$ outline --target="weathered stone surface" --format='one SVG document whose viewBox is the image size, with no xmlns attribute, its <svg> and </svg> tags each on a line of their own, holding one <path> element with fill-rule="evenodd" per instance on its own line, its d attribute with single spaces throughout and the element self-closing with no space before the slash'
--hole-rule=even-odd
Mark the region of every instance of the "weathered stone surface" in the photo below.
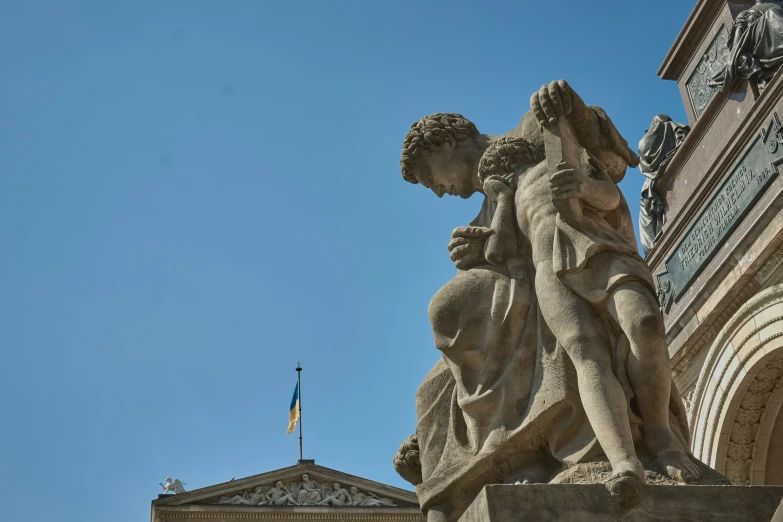
<svg viewBox="0 0 783 522">
<path fill-rule="evenodd" d="M 506 485 L 487 486 L 460 518 L 460 522 L 636 522 L 668 521 L 689 522 L 769 522 L 783 496 L 783 486 L 770 486 L 737 487 L 733 486 L 676 486 L 652 485 L 644 487 L 644 494 L 639 503 L 632 506 L 624 505 L 620 499 L 611 496 L 606 489 L 598 485 L 549 485 L 510 486 Z"/>
<path fill-rule="evenodd" d="M 612 475 L 611 465 L 605 459 L 577 464 L 557 473 L 551 480 L 549 484 L 586 484 L 605 483 L 611 479 Z M 650 485 L 678 485 L 678 482 L 668 477 L 655 460 L 644 453 L 640 453 L 639 456 L 645 469 L 645 475 L 646 483 Z M 695 461 L 702 473 L 700 477 L 689 484 L 701 486 L 707 485 L 720 486 L 732 484 L 727 478 L 699 461 Z"/>
</svg>

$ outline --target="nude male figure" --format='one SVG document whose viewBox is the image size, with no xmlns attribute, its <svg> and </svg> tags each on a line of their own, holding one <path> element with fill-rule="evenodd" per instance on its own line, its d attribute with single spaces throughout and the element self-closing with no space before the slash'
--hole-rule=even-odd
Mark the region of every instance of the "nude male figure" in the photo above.
<svg viewBox="0 0 783 522">
<path fill-rule="evenodd" d="M 455 230 L 449 249 L 458 268 L 468 269 L 494 257 L 486 254 L 489 241 L 494 235 L 496 261 L 505 258 L 503 244 L 515 246 L 509 230 L 518 227 L 518 246 L 531 252 L 536 270 L 535 286 L 543 318 L 576 366 L 580 393 L 589 421 L 610 462 L 616 479 L 631 488 L 644 483 L 644 471 L 635 452 L 624 390 L 612 370 L 610 337 L 604 326 L 602 312 L 608 313 L 629 339 L 631 351 L 628 363 L 628 373 L 644 424 L 643 437 L 653 455 L 671 477 L 682 482 L 698 478 L 701 474 L 669 427 L 669 397 L 671 381 L 663 323 L 653 292 L 646 282 L 648 272 L 628 237 L 603 221 L 603 214 L 616 210 L 622 198 L 616 185 L 635 156 L 601 109 L 587 107 L 566 82 L 558 81 L 545 86 L 531 98 L 531 109 L 517 128 L 501 138 L 483 135 L 459 115 L 434 115 L 454 121 L 430 132 L 448 131 L 449 125 L 457 129 L 443 147 L 418 155 L 415 137 L 406 143 L 401 162 L 405 179 L 425 185 L 441 196 L 446 193 L 466 197 L 487 187 L 478 175 L 483 156 L 495 145 L 524 146 L 530 154 L 543 149 L 540 127 L 568 117 L 580 143 L 597 161 L 576 166 L 561 164 L 555 173 L 548 172 L 546 162 L 532 161 L 510 174 L 502 169 L 486 168 L 493 198 L 497 202 L 491 235 L 470 226 Z M 599 240 L 607 240 L 597 251 L 583 252 L 585 269 L 573 274 L 561 274 L 554 265 L 556 239 L 567 242 L 569 226 L 559 226 L 553 199 L 578 197 Z M 506 182 L 518 189 L 501 188 L 504 173 Z M 577 223 L 573 234 L 582 233 Z"/>
</svg>

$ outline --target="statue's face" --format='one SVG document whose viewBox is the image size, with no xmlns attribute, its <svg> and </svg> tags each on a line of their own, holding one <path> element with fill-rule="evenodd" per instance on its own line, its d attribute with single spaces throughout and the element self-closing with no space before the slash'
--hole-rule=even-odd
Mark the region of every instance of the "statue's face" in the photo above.
<svg viewBox="0 0 783 522">
<path fill-rule="evenodd" d="M 334 483 L 333 486 L 334 490 L 338 490 L 341 489 L 340 484 L 338 483 Z"/>
<path fill-rule="evenodd" d="M 467 141 L 454 145 L 445 144 L 431 154 L 419 160 L 419 166 L 416 171 L 417 181 L 434 192 L 439 198 L 446 194 L 468 198 L 477 191 L 477 174 L 474 166 L 467 161 L 463 149 Z"/>
<path fill-rule="evenodd" d="M 355 487 L 351 487 L 350 490 L 351 494 L 354 495 L 358 493 L 358 489 Z"/>
<path fill-rule="evenodd" d="M 280 489 L 281 488 L 283 487 L 283 483 L 280 481 L 279 480 L 276 484 L 276 487 Z"/>
</svg>

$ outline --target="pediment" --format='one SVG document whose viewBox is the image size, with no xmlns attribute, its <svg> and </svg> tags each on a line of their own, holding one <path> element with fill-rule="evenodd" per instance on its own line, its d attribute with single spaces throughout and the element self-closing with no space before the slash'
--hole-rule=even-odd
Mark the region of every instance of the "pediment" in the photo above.
<svg viewBox="0 0 783 522">
<path fill-rule="evenodd" d="M 286 506 L 327 507 L 400 508 L 419 508 L 415 493 L 310 463 L 306 463 L 179 494 L 162 496 L 153 502 L 153 507 L 200 506 L 282 507 Z"/>
</svg>

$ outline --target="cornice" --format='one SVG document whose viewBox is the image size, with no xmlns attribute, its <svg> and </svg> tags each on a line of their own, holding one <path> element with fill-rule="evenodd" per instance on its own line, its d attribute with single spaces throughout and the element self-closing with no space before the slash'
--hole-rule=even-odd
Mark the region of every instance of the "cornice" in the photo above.
<svg viewBox="0 0 783 522">
<path fill-rule="evenodd" d="M 690 62 L 692 55 L 698 48 L 718 17 L 722 9 L 728 2 L 724 0 L 699 0 L 687 20 L 685 25 L 678 35 L 657 73 L 662 79 L 679 81 L 687 66 Z"/>
</svg>

